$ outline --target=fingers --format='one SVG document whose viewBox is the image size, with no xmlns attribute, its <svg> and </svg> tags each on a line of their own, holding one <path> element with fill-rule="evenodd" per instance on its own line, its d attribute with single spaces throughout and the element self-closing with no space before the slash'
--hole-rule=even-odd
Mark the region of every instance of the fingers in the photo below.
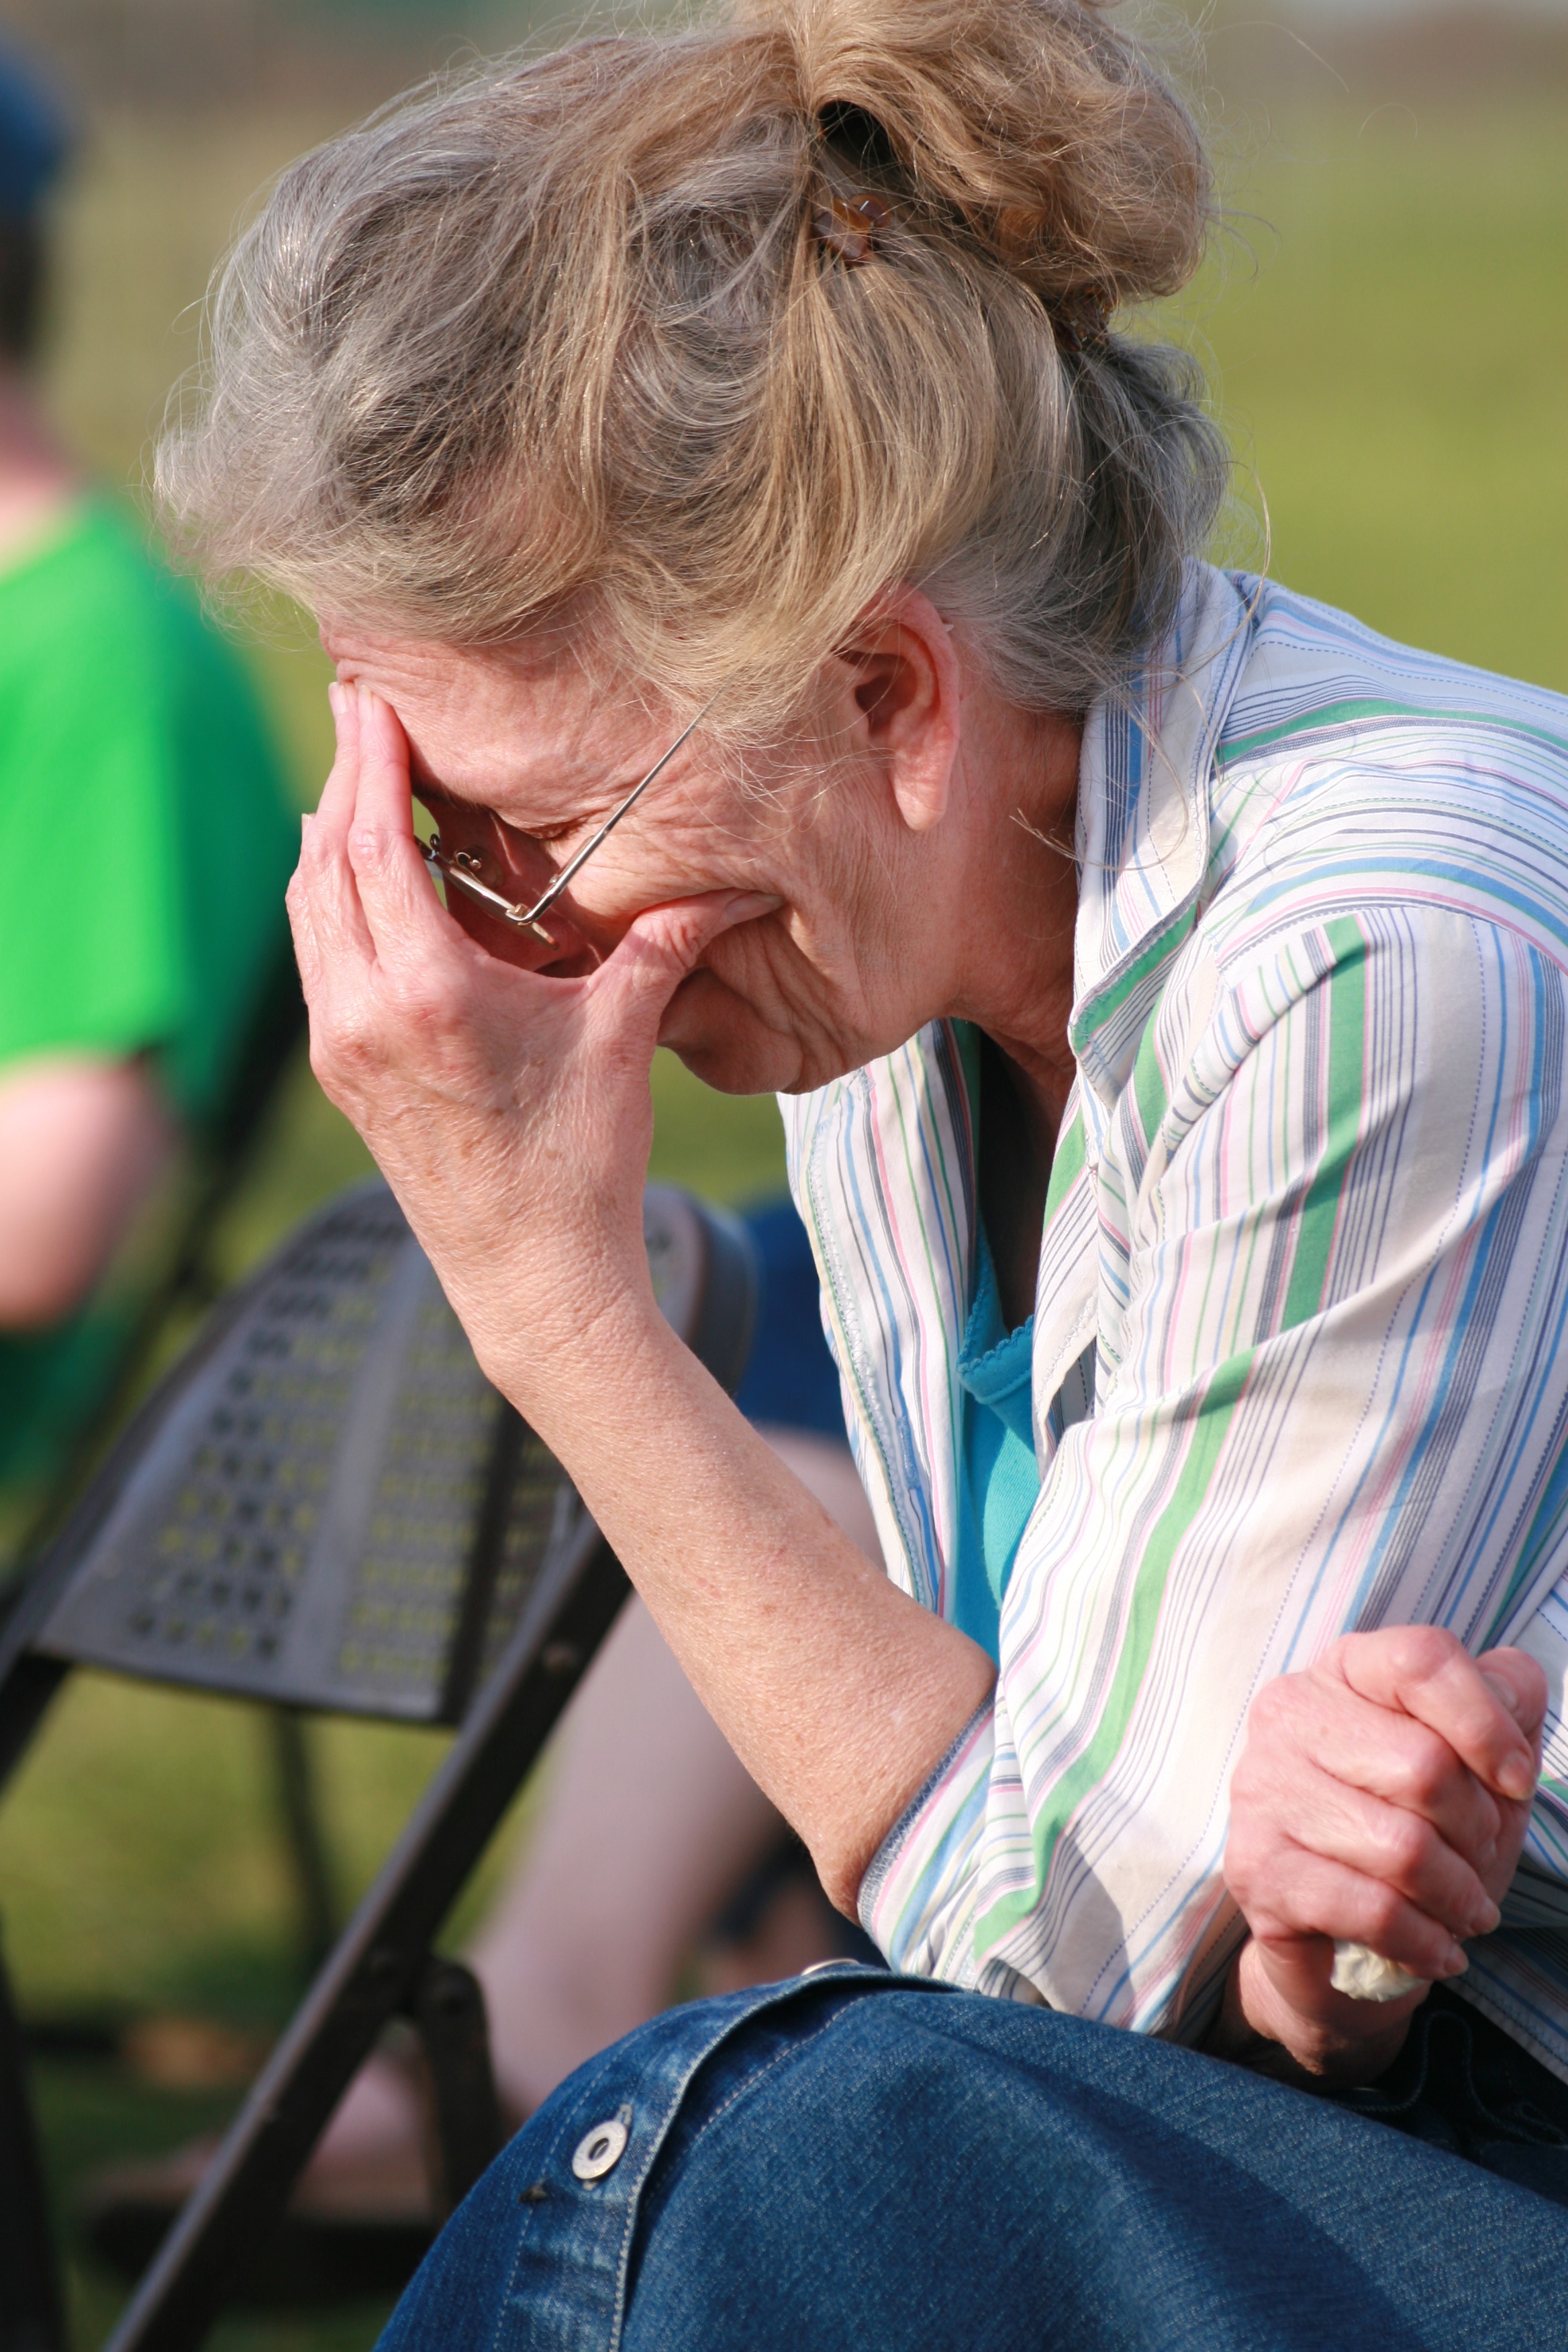
<svg viewBox="0 0 1568 2352">
<path fill-rule="evenodd" d="M 593 983 L 596 1002 L 613 1013 L 651 1052 L 664 1012 L 679 985 L 690 974 L 713 941 L 726 931 L 773 912 L 783 903 L 778 898 L 753 892 L 714 893 L 650 909 L 636 919 L 612 957 L 602 966 Z"/>
<path fill-rule="evenodd" d="M 1322 1773 L 1428 1822 L 1470 1864 L 1480 1868 L 1489 1860 L 1503 1820 L 1498 1803 L 1440 1734 L 1404 1713 L 1368 1702 L 1335 1675 L 1290 1677 L 1298 1743 L 1304 1759 Z M 1265 1722 L 1289 1684 L 1271 1685 L 1259 1699 L 1259 1711 Z"/>
<path fill-rule="evenodd" d="M 329 689 L 337 730 L 338 751 L 315 814 L 303 832 L 300 859 L 287 897 L 307 992 L 342 958 L 363 961 L 372 953 L 370 935 L 344 848 L 358 788 L 360 752 L 357 703 L 342 687 Z"/>
<path fill-rule="evenodd" d="M 359 909 L 379 959 L 422 958 L 441 950 L 450 954 L 460 934 L 439 905 L 415 840 L 407 740 L 391 705 L 362 685 L 343 696 L 355 706 L 351 725 L 354 744 L 355 793 L 342 823 L 342 845 Z"/>
<path fill-rule="evenodd" d="M 1306 1938 L 1323 1940 L 1310 1955 L 1313 1969 L 1327 1982 L 1334 1938 L 1361 1943 L 1428 1981 L 1440 1981 L 1464 1974 L 1468 1963 L 1458 1941 L 1396 1889 L 1330 1857 L 1301 1850 L 1267 1899 L 1252 1890 L 1256 1911 L 1243 1906 L 1255 1937 L 1276 1951 Z M 1233 1885 L 1238 1903 L 1242 1893 Z"/>
<path fill-rule="evenodd" d="M 1253 1904 L 1268 1907 L 1275 1899 L 1279 1886 L 1300 1870 L 1302 1852 L 1342 1865 L 1361 1878 L 1383 1884 L 1458 1941 L 1491 1932 L 1499 1923 L 1499 1910 L 1479 1874 L 1426 1820 L 1303 1762 L 1267 1807 L 1241 1808 L 1228 1866 L 1247 1888 Z M 1353 1931 L 1342 1922 L 1321 1931 L 1350 1937 Z M 1269 1832 L 1259 1834 L 1265 1812 Z"/>
<path fill-rule="evenodd" d="M 1518 1802 L 1533 1793 L 1538 1769 L 1532 1738 L 1525 1735 L 1521 1718 L 1499 1696 L 1498 1682 L 1511 1692 L 1530 1662 L 1518 1653 L 1497 1653 L 1493 1656 L 1520 1663 L 1489 1680 L 1454 1635 L 1433 1627 L 1413 1626 L 1345 1637 L 1326 1654 L 1321 1665 L 1373 1705 L 1404 1711 L 1445 1738 L 1462 1763 L 1496 1794 Z"/>
<path fill-rule="evenodd" d="M 1533 1748 L 1541 1734 L 1549 1697 L 1546 1674 L 1536 1659 L 1518 1648 L 1499 1648 L 1482 1654 L 1475 1660 L 1478 1669 L 1500 1703 L 1516 1717 L 1521 1732 Z"/>
</svg>

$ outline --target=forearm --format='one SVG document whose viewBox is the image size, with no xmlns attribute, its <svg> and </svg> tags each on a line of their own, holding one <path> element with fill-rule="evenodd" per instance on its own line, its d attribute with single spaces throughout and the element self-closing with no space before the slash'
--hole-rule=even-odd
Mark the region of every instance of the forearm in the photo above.
<svg viewBox="0 0 1568 2352">
<path fill-rule="evenodd" d="M 150 1189 L 176 1147 L 174 1125 L 145 1062 L 60 1055 L 14 1066 L 0 1080 L 0 1328 L 36 1328 L 58 1322 L 79 1307 L 109 1265 Z"/>
<path fill-rule="evenodd" d="M 505 1364 L 489 1367 L 500 1386 L 510 1389 L 569 1471 L 708 1710 L 755 1780 L 805 1841 L 832 1900 L 850 1914 L 867 1865 L 924 1780 L 991 1691 L 994 1668 L 980 1647 L 906 1597 L 841 1531 L 656 1315 L 633 1299 L 600 1321 L 577 1356 L 558 1351 L 547 1381 L 534 1362 L 509 1381 Z"/>
</svg>

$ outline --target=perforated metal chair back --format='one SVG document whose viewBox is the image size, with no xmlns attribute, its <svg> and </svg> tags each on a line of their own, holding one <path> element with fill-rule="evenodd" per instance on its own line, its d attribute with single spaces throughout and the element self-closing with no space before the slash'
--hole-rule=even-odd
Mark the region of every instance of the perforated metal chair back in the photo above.
<svg viewBox="0 0 1568 2352">
<path fill-rule="evenodd" d="M 455 1723 L 501 1654 L 542 1573 L 581 1538 L 584 1512 L 558 1463 L 491 1388 L 390 1191 L 379 1179 L 342 1196 L 293 1235 L 264 1269 L 218 1310 L 197 1346 L 130 1428 L 45 1560 L 26 1640 L 37 1655 L 293 1706 L 430 1723 Z M 643 1218 L 656 1293 L 670 1322 L 732 1387 L 749 1351 L 754 1282 L 744 1228 L 675 1191 L 649 1187 Z"/>
</svg>

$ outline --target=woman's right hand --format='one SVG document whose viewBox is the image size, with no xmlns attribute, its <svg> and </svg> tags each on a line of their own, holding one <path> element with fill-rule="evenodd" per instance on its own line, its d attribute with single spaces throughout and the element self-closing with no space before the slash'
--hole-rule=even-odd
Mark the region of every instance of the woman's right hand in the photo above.
<svg viewBox="0 0 1568 2352">
<path fill-rule="evenodd" d="M 1490 1932 L 1518 1864 L 1540 1764 L 1539 1738 L 1548 1694 L 1541 1666 L 1521 1650 L 1497 1649 L 1472 1660 L 1454 1636 L 1433 1627 L 1405 1626 L 1341 1637 L 1312 1667 L 1268 1684 L 1250 1709 L 1246 1747 L 1233 1777 L 1225 1877 L 1252 1931 L 1233 1969 L 1215 2050 L 1270 2063 L 1269 2044 L 1309 2076 L 1365 2081 L 1390 2063 L 1429 1984 L 1464 1972 L 1463 1940 Z M 1334 1940 L 1360 1943 L 1426 1980 L 1420 1988 L 1387 2003 L 1354 2000 L 1331 1985 Z"/>
</svg>

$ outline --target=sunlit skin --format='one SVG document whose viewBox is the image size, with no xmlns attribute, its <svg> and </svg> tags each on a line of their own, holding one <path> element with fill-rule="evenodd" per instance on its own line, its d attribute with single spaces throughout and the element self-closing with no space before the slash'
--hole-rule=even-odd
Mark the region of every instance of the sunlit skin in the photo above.
<svg viewBox="0 0 1568 2352">
<path fill-rule="evenodd" d="M 444 914 L 413 840 L 411 792 L 430 806 L 447 848 L 479 852 L 495 887 L 530 900 L 675 738 L 684 718 L 640 697 L 595 691 L 576 662 L 395 642 L 330 622 L 340 749 L 290 895 L 319 1075 L 371 1142 L 493 1379 L 562 1456 L 720 1728 L 810 1847 L 829 1894 L 847 1910 L 884 1834 L 992 1688 L 993 1666 L 978 1646 L 908 1600 L 843 1537 L 671 1336 L 654 1307 L 640 1242 L 640 1199 L 652 1129 L 647 1071 L 659 1041 L 726 1091 L 812 1088 L 898 1046 L 931 1018 L 970 1019 L 1000 1050 L 986 1062 L 980 1194 L 1011 1322 L 1030 1312 L 1049 1158 L 1074 1072 L 1068 1044 L 1077 881 L 1069 856 L 1080 744 L 1072 721 L 1009 707 L 923 594 L 891 597 L 824 669 L 805 722 L 738 776 L 716 730 L 700 730 L 547 917 L 555 946 L 532 944 L 458 898 Z M 1363 2076 L 1388 2063 L 1416 1999 L 1372 2011 L 1328 1987 L 1332 1936 L 1365 1940 L 1431 1978 L 1451 1973 L 1514 1869 L 1525 1811 L 1505 1775 L 1534 1775 L 1541 1675 L 1520 1653 L 1494 1653 L 1487 1677 L 1447 1636 L 1401 1631 L 1349 1637 L 1326 1740 L 1324 1667 L 1278 1683 L 1257 1712 L 1233 1809 L 1231 1886 L 1258 1933 L 1235 1968 L 1221 2047 L 1264 2038 L 1283 2065 Z"/>
</svg>

